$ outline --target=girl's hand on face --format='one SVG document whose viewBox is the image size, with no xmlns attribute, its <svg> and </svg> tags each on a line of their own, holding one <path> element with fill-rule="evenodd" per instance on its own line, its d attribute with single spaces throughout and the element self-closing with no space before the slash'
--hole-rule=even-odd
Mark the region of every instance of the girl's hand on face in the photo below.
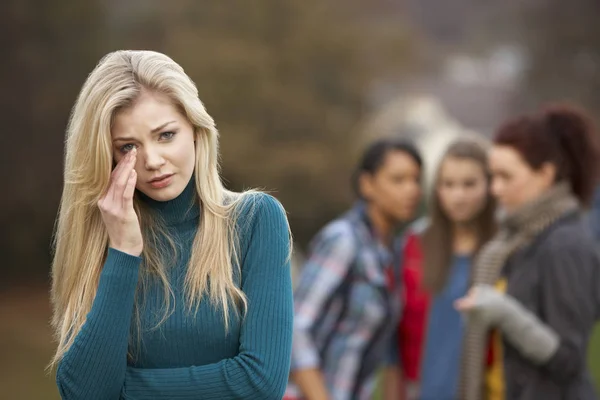
<svg viewBox="0 0 600 400">
<path fill-rule="evenodd" d="M 143 249 L 143 240 L 140 226 L 138 218 L 133 206 L 133 198 L 136 184 L 137 176 L 136 172 L 134 168 L 136 159 L 136 150 L 135 148 L 121 159 L 112 173 L 108 190 L 99 201 L 98 205 L 109 236 L 109 247 L 134 256 L 140 256 Z"/>
</svg>

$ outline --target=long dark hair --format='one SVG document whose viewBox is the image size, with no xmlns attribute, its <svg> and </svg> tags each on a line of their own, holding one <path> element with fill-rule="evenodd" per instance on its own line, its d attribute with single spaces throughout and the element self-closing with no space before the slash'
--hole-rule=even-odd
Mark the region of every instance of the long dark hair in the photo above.
<svg viewBox="0 0 600 400">
<path fill-rule="evenodd" d="M 443 161 L 449 158 L 472 160 L 480 165 L 486 176 L 488 187 L 490 182 L 486 148 L 480 142 L 473 139 L 458 139 L 447 149 L 437 170 L 434 193 L 431 197 L 429 214 L 430 218 L 429 224 L 423 234 L 424 262 L 424 286 L 433 293 L 439 293 L 445 286 L 453 254 L 453 237 L 452 222 L 442 209 L 436 190 L 439 182 Z M 484 243 L 491 239 L 496 230 L 495 217 L 495 202 L 489 190 L 484 208 L 476 217 L 474 222 L 476 230 L 477 240 L 476 254 Z"/>
</svg>

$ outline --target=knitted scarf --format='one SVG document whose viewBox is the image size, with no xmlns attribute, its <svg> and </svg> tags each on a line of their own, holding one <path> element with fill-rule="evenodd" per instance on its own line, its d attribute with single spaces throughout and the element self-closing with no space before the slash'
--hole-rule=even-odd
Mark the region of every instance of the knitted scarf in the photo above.
<svg viewBox="0 0 600 400">
<path fill-rule="evenodd" d="M 512 254 L 530 244 L 532 240 L 561 217 L 578 209 L 579 205 L 578 200 L 573 196 L 570 187 L 567 183 L 559 183 L 540 197 L 504 219 L 500 224 L 499 230 L 493 239 L 483 247 L 474 264 L 473 284 L 485 284 L 494 285 L 499 278 L 504 265 Z M 463 349 L 460 388 L 460 400 L 480 400 L 484 398 L 484 377 L 486 346 L 490 327 L 484 326 L 475 319 L 468 319 Z"/>
</svg>

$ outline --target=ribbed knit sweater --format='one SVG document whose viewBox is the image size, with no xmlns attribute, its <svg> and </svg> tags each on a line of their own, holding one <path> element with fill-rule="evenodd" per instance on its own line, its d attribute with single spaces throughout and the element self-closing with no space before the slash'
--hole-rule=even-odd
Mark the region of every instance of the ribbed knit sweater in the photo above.
<svg viewBox="0 0 600 400">
<path fill-rule="evenodd" d="M 138 336 L 134 316 L 136 290 L 143 260 L 110 248 L 102 270 L 95 300 L 82 329 L 58 366 L 57 383 L 62 399 L 108 400 L 113 399 L 281 399 L 286 387 L 290 364 L 293 320 L 293 306 L 289 259 L 289 235 L 284 213 L 273 197 L 259 193 L 243 203 L 237 225 L 240 230 L 241 274 L 234 279 L 248 298 L 248 312 L 243 320 L 231 313 L 229 331 L 225 330 L 222 311 L 214 307 L 207 298 L 202 300 L 197 313 L 190 314 L 186 308 L 184 282 L 194 236 L 198 228 L 200 209 L 195 200 L 195 189 L 192 182 L 177 199 L 166 202 L 156 202 L 142 195 L 143 200 L 164 219 L 172 236 L 180 248 L 167 269 L 173 292 L 172 312 L 163 323 L 155 327 L 164 315 L 164 287 L 156 282 L 150 284 L 144 301 L 140 303 L 141 327 L 140 344 L 136 345 Z M 130 349 L 135 357 L 127 357 Z"/>
</svg>

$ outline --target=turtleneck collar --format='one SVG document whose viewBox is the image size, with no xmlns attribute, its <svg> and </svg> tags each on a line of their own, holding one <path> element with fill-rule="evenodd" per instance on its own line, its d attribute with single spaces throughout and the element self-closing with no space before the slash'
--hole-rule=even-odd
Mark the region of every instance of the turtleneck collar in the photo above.
<svg viewBox="0 0 600 400">
<path fill-rule="evenodd" d="M 200 208 L 195 186 L 195 180 L 193 175 L 182 193 L 177 197 L 168 201 L 157 201 L 138 191 L 139 197 L 143 203 L 145 203 L 151 209 L 162 217 L 166 224 L 171 226 L 188 221 L 198 219 L 200 212 Z"/>
</svg>

